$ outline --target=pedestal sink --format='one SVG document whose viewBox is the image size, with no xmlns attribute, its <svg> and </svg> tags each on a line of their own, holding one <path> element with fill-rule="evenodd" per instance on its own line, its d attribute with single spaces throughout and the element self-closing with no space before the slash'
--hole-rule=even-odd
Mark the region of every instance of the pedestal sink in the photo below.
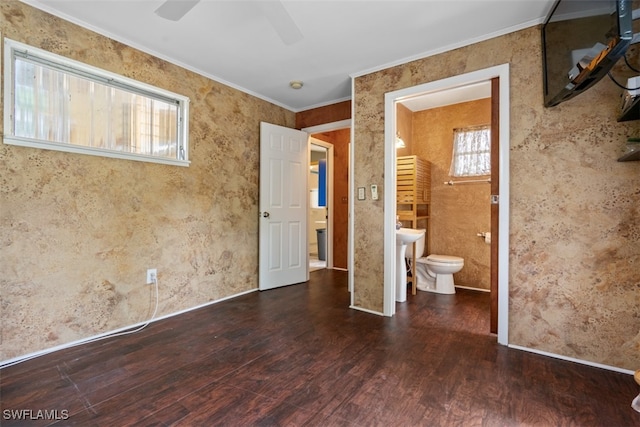
<svg viewBox="0 0 640 427">
<path fill-rule="evenodd" d="M 406 247 L 421 238 L 425 234 L 425 230 L 421 230 L 405 228 L 396 229 L 396 251 L 397 255 L 396 264 L 396 302 L 402 302 L 406 301 L 407 289 L 407 271 L 405 259 Z"/>
</svg>

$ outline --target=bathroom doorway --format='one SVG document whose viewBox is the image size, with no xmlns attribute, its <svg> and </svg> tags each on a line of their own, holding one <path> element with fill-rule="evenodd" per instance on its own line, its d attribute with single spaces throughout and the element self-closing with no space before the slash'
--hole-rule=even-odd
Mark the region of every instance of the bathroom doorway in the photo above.
<svg viewBox="0 0 640 427">
<path fill-rule="evenodd" d="M 507 344 L 508 308 L 508 166 L 508 64 L 385 94 L 385 186 L 387 190 L 385 194 L 385 285 L 384 308 L 385 315 L 393 315 L 395 311 L 395 252 L 396 156 L 396 138 L 403 129 L 397 123 L 403 107 L 413 109 L 428 109 L 430 105 L 446 102 L 450 105 L 472 99 L 489 98 L 491 112 L 490 117 L 493 142 L 498 149 L 492 149 L 491 189 L 487 188 L 486 204 L 491 203 L 491 224 L 489 230 L 477 230 L 478 233 L 490 233 L 491 281 L 490 287 L 492 302 L 491 318 L 492 332 L 498 333 L 498 343 Z M 473 90 L 484 91 L 482 96 L 473 95 Z M 443 182 L 432 182 L 432 186 L 440 184 L 444 186 L 445 179 Z M 400 137 L 409 139 L 407 134 Z M 492 204 L 499 200 L 500 204 Z"/>
<path fill-rule="evenodd" d="M 327 268 L 347 271 L 349 260 L 349 213 L 350 175 L 349 158 L 351 135 L 351 119 L 301 129 L 311 135 L 311 143 L 327 149 L 328 165 L 328 194 L 326 228 Z M 317 238 L 316 227 L 309 231 L 315 233 Z"/>
<path fill-rule="evenodd" d="M 308 224 L 309 272 L 327 268 L 328 253 L 331 249 L 328 244 L 328 214 L 330 206 L 329 186 L 331 167 L 328 161 L 328 151 L 332 148 L 327 144 L 311 136 L 310 146 L 309 185 L 310 203 Z"/>
<path fill-rule="evenodd" d="M 425 238 L 416 244 L 420 251 L 418 258 L 436 254 L 456 257 L 464 264 L 454 272 L 456 288 L 468 288 L 474 291 L 490 293 L 491 287 L 491 209 L 490 205 L 491 183 L 490 155 L 493 151 L 490 143 L 492 110 L 491 80 L 431 94 L 409 98 L 397 103 L 396 128 L 400 143 L 396 148 L 398 167 L 398 199 L 411 204 L 398 203 L 396 214 L 407 228 L 427 229 Z M 410 257 L 412 282 L 417 282 L 417 289 L 422 291 L 430 289 L 437 293 L 449 293 L 453 291 L 452 285 L 445 290 L 443 278 L 439 279 L 439 287 L 426 271 L 424 258 L 417 261 Z M 414 179 L 417 186 L 426 187 L 416 194 L 411 190 Z M 458 146 L 454 153 L 454 140 L 457 136 Z M 416 170 L 406 167 L 415 164 Z M 412 253 L 410 246 L 406 253 Z"/>
</svg>

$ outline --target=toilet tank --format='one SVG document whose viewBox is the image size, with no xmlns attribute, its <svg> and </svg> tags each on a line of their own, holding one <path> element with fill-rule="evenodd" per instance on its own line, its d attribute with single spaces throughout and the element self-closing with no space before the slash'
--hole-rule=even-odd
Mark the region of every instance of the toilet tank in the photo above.
<svg viewBox="0 0 640 427">
<path fill-rule="evenodd" d="M 425 234 L 420 239 L 415 242 L 416 248 L 416 258 L 421 258 L 424 254 L 425 243 L 426 235 L 426 230 L 422 229 L 420 230 L 425 231 Z M 406 249 L 405 256 L 407 258 L 412 258 L 413 256 L 413 244 L 409 244 Z"/>
</svg>

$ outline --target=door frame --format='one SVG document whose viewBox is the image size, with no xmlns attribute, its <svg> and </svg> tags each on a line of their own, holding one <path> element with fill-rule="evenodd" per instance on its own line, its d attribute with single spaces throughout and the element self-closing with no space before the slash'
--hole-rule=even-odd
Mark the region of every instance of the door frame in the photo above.
<svg viewBox="0 0 640 427">
<path fill-rule="evenodd" d="M 333 144 L 320 140 L 312 136 L 313 135 L 306 131 L 309 135 L 310 140 L 309 149 L 311 152 L 311 145 L 316 145 L 326 149 L 327 175 L 327 205 L 326 232 L 326 268 L 329 269 L 333 268 L 333 216 L 334 202 L 333 204 L 334 190 L 333 186 L 334 182 L 334 166 L 333 162 L 334 154 L 334 148 Z"/>
<path fill-rule="evenodd" d="M 396 132 L 396 102 L 404 99 L 477 83 L 499 78 L 499 110 L 500 114 L 499 133 L 500 142 L 499 157 L 499 185 L 500 189 L 498 251 L 498 316 L 497 335 L 498 343 L 508 346 L 509 282 L 509 147 L 509 63 L 492 67 L 443 79 L 391 92 L 385 93 L 385 136 L 384 215 L 384 286 L 383 315 L 394 316 L 396 307 L 395 296 L 396 257 L 395 246 L 396 164 L 395 136 Z"/>
<path fill-rule="evenodd" d="M 353 243 L 353 214 L 354 204 L 352 195 L 353 185 L 353 165 L 352 161 L 353 157 L 353 146 L 352 142 L 354 137 L 353 120 L 353 102 L 352 105 L 352 118 L 304 128 L 300 129 L 311 136 L 316 133 L 332 131 L 343 129 L 350 129 L 349 157 L 348 166 L 349 164 L 348 175 L 348 192 L 349 196 L 348 203 L 348 210 L 347 255 L 348 279 L 348 289 L 353 299 L 353 273 L 354 269 L 352 264 L 354 248 Z M 353 300 L 350 304 L 353 305 Z M 353 78 L 352 83 L 353 86 Z"/>
</svg>

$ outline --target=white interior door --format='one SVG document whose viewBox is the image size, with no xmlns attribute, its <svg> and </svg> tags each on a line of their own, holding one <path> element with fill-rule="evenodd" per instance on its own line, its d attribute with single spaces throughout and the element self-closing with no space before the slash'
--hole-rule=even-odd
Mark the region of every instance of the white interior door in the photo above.
<svg viewBox="0 0 640 427">
<path fill-rule="evenodd" d="M 259 235 L 259 290 L 265 290 L 308 281 L 308 250 L 307 219 L 309 202 L 307 188 L 308 182 L 309 142 L 308 133 L 263 122 L 261 124 L 260 181 L 259 210 L 260 214 Z"/>
</svg>

